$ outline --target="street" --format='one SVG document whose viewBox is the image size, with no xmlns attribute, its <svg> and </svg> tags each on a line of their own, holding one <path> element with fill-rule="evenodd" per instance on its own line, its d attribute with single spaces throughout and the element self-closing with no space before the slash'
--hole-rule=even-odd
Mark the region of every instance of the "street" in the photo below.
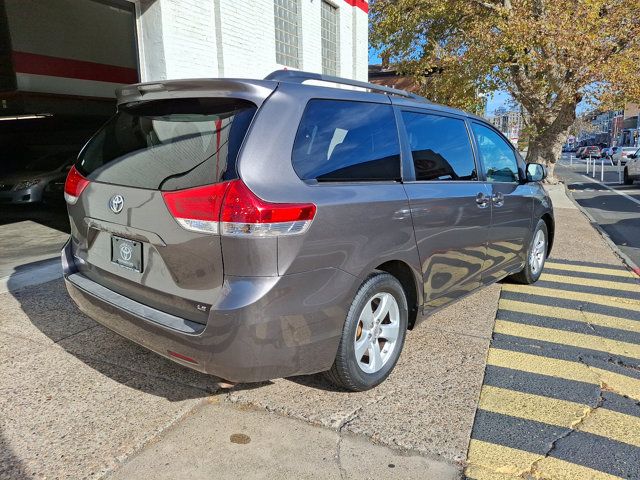
<svg viewBox="0 0 640 480">
<path fill-rule="evenodd" d="M 611 166 L 609 162 L 605 162 L 604 175 L 604 181 L 600 182 L 602 161 L 596 160 L 596 174 L 593 178 L 593 169 L 586 176 L 586 160 L 573 159 L 572 166 L 568 154 L 563 154 L 561 163 L 556 169 L 556 174 L 565 184 L 575 200 L 597 223 L 620 249 L 636 266 L 640 265 L 640 181 L 629 186 L 620 184 L 617 166 Z"/>
</svg>

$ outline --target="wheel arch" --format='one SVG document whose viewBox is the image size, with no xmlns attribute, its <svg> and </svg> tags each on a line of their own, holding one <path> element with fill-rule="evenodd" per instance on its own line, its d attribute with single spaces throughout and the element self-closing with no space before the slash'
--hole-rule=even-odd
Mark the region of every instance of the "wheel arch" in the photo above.
<svg viewBox="0 0 640 480">
<path fill-rule="evenodd" d="M 411 330 L 415 324 L 419 310 L 419 306 L 421 299 L 418 288 L 419 283 L 417 282 L 415 273 L 409 265 L 403 261 L 399 260 L 391 260 L 378 265 L 374 270 L 383 271 L 392 275 L 400 282 L 407 298 L 408 311 L 409 315 L 408 322 L 408 329 Z"/>
<path fill-rule="evenodd" d="M 548 233 L 547 252 L 547 258 L 550 254 L 553 246 L 555 235 L 555 222 L 553 216 L 549 212 L 542 214 L 541 219 L 545 222 L 547 229 Z"/>
</svg>

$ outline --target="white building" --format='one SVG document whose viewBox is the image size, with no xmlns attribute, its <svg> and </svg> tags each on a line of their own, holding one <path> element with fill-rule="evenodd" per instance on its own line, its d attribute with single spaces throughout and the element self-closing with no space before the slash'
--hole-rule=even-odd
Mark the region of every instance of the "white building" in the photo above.
<svg viewBox="0 0 640 480">
<path fill-rule="evenodd" d="M 367 80 L 368 40 L 368 4 L 363 0 L 141 0 L 135 1 L 142 80 L 192 77 L 263 77 L 274 70 L 282 68 L 299 69 L 336 75 L 363 80 Z"/>
<path fill-rule="evenodd" d="M 0 0 L 0 118 L 6 128 L 0 134 L 0 151 L 47 151 L 53 143 L 81 145 L 115 109 L 114 91 L 121 84 L 179 78 L 226 77 L 263 78 L 272 71 L 283 68 L 308 70 L 367 81 L 368 39 L 368 3 L 363 0 Z"/>
</svg>

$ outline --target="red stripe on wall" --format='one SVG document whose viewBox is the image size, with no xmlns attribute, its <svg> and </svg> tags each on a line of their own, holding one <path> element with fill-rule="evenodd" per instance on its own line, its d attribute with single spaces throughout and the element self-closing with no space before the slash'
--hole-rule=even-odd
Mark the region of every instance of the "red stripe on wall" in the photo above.
<svg viewBox="0 0 640 480">
<path fill-rule="evenodd" d="M 138 73 L 136 69 L 91 62 L 48 56 L 24 52 L 12 51 L 12 57 L 15 73 L 20 73 L 41 75 L 88 80 L 125 84 L 137 83 L 138 79 Z"/>
<path fill-rule="evenodd" d="M 366 13 L 368 13 L 368 9 L 369 9 L 368 3 L 364 0 L 345 0 L 348 4 L 354 7 L 358 7 Z"/>
</svg>

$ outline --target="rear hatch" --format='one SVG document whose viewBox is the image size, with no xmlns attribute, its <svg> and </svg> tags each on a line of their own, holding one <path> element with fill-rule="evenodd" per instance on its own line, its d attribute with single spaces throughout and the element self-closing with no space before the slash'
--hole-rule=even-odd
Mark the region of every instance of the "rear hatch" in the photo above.
<svg viewBox="0 0 640 480">
<path fill-rule="evenodd" d="M 223 281 L 223 264 L 217 217 L 226 185 L 237 177 L 236 164 L 238 153 L 257 109 L 254 103 L 243 99 L 203 97 L 139 101 L 121 105 L 118 112 L 86 145 L 69 175 L 65 189 L 72 227 L 72 246 L 78 270 L 90 279 L 139 302 L 195 322 L 206 323 L 210 306 L 220 294 Z"/>
</svg>

